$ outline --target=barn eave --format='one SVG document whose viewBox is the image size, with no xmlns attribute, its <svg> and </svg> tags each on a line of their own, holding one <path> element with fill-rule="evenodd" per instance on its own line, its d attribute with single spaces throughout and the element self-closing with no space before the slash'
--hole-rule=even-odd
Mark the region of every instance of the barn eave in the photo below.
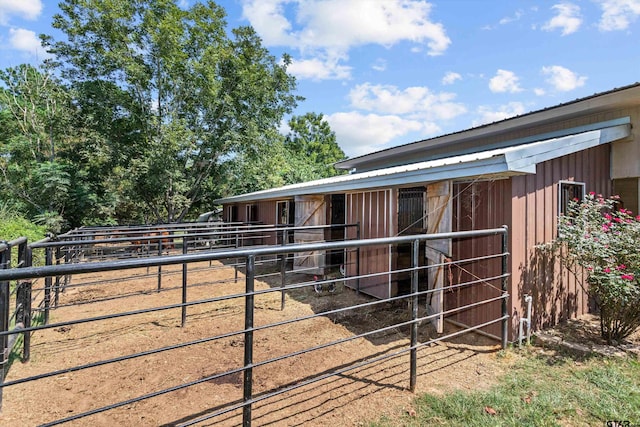
<svg viewBox="0 0 640 427">
<path fill-rule="evenodd" d="M 434 182 L 445 180 L 491 179 L 519 174 L 534 174 L 538 163 L 570 154 L 629 137 L 631 133 L 630 119 L 601 123 L 598 129 L 579 132 L 565 136 L 541 140 L 520 145 L 411 164 L 339 176 L 219 199 L 214 202 L 220 204 L 289 198 L 302 195 L 341 193 L 366 189 L 397 187 Z"/>
</svg>

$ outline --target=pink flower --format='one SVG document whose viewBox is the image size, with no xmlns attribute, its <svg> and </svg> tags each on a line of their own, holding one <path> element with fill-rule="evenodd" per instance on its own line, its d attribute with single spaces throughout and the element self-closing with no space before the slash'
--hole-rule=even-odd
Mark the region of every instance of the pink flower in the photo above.
<svg viewBox="0 0 640 427">
<path fill-rule="evenodd" d="M 592 191 L 590 192 L 589 193 L 590 196 L 595 196 L 596 193 Z"/>
<path fill-rule="evenodd" d="M 639 221 L 640 221 L 640 215 L 638 215 L 634 218 Z"/>
<path fill-rule="evenodd" d="M 607 224 L 603 224 L 602 227 L 602 231 L 604 232 L 608 232 L 609 230 L 609 226 Z"/>
<path fill-rule="evenodd" d="M 605 215 L 604 213 L 604 218 L 608 220 L 611 220 L 612 218 L 611 214 L 607 213 Z"/>
<path fill-rule="evenodd" d="M 626 269 L 626 265 L 622 264 L 619 265 L 615 268 L 618 270 L 622 270 Z"/>
<path fill-rule="evenodd" d="M 593 271 L 593 267 L 590 266 L 588 267 L 587 268 L 588 271 Z"/>
<path fill-rule="evenodd" d="M 608 267 L 607 266 L 604 270 L 605 273 L 610 273 L 611 271 L 612 270 Z"/>
<path fill-rule="evenodd" d="M 632 274 L 622 274 L 620 277 L 625 280 L 634 280 L 634 275 Z"/>
</svg>

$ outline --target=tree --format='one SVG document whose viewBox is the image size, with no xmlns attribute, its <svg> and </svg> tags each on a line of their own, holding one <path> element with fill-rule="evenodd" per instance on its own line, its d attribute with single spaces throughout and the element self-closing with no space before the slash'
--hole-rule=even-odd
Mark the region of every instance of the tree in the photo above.
<svg viewBox="0 0 640 427">
<path fill-rule="evenodd" d="M 0 71 L 0 77 L 5 87 L 0 90 L 0 112 L 2 119 L 2 137 L 0 147 L 0 172 L 2 176 L 2 195 L 5 200 L 11 200 L 33 217 L 38 215 L 50 219 L 49 224 L 55 224 L 54 231 L 58 231 L 64 222 L 62 216 L 66 207 L 72 204 L 71 191 L 71 175 L 69 166 L 59 154 L 73 150 L 74 140 L 67 135 L 73 112 L 68 91 L 46 70 L 39 70 L 28 64 Z"/>
<path fill-rule="evenodd" d="M 346 159 L 345 152 L 337 145 L 335 134 L 330 128 L 328 122 L 324 120 L 323 115 L 311 112 L 301 116 L 293 116 L 288 123 L 290 128 L 290 132 L 285 139 L 285 146 L 290 153 L 297 157 L 298 161 L 310 166 L 311 170 L 312 179 L 324 178 L 334 176 L 340 174 L 333 165 L 337 162 Z"/>
<path fill-rule="evenodd" d="M 219 173 L 224 163 L 238 156 L 248 155 L 273 142 L 263 136 L 271 135 L 285 114 L 290 113 L 299 98 L 293 95 L 296 80 L 285 72 L 290 60 L 286 55 L 280 63 L 263 48 L 259 38 L 251 27 L 239 27 L 227 35 L 224 10 L 212 2 L 198 3 L 187 9 L 180 8 L 174 0 L 67 0 L 60 4 L 61 13 L 54 17 L 53 27 L 62 31 L 68 39 L 56 41 L 49 37 L 43 38 L 63 76 L 80 93 L 80 107 L 93 114 L 95 125 L 105 124 L 96 114 L 107 109 L 105 117 L 119 120 L 123 126 L 107 126 L 105 132 L 108 148 L 103 150 L 118 160 L 110 164 L 125 181 L 121 185 L 126 203 L 141 203 L 148 217 L 160 221 L 180 221 L 191 209 L 206 208 L 221 192 Z M 108 99 L 112 101 L 103 106 L 92 101 Z"/>
</svg>

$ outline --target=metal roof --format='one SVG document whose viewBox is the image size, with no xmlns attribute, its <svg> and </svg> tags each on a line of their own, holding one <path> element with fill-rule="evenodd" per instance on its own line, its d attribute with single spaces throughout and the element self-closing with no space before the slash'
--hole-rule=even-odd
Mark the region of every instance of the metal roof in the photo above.
<svg viewBox="0 0 640 427">
<path fill-rule="evenodd" d="M 338 193 L 365 189 L 384 188 L 445 180 L 467 179 L 478 177 L 503 177 L 521 174 L 533 174 L 536 170 L 536 164 L 555 158 L 628 137 L 631 133 L 630 118 L 626 118 L 600 123 L 600 128 L 555 138 L 551 138 L 503 148 L 404 165 L 306 182 L 219 199 L 214 202 L 219 204 L 270 199 L 281 199 L 301 195 Z"/>
</svg>

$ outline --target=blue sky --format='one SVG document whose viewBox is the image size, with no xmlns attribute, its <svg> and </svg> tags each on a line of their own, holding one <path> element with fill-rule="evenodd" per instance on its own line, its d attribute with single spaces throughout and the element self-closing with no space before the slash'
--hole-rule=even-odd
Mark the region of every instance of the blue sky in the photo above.
<svg viewBox="0 0 640 427">
<path fill-rule="evenodd" d="M 640 81 L 640 0 L 507 1 L 460 0 L 434 1 L 408 0 L 225 0 L 217 2 L 227 10 L 229 26 L 252 25 L 274 56 L 290 53 L 294 61 L 289 70 L 298 79 L 298 93 L 307 99 L 298 106 L 296 115 L 311 111 L 324 114 L 344 151 L 351 157 L 496 121 Z M 0 0 L 0 68 L 41 60 L 47 54 L 38 47 L 36 34 L 45 33 L 60 37 L 50 28 L 51 18 L 57 11 L 57 1 L 33 0 Z M 187 7 L 195 0 L 181 0 L 182 6 Z"/>
</svg>

